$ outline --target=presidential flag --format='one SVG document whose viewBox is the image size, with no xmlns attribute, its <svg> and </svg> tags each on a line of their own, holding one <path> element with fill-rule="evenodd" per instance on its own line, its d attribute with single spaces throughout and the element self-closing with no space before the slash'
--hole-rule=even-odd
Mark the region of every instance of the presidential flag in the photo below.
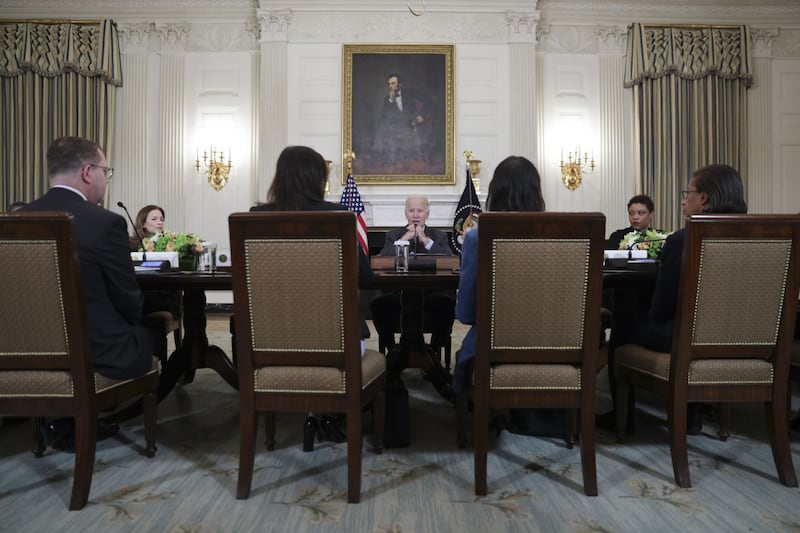
<svg viewBox="0 0 800 533">
<path fill-rule="evenodd" d="M 345 206 L 357 215 L 357 234 L 358 240 L 366 255 L 369 256 L 369 251 L 367 233 L 367 228 L 363 213 L 365 209 L 352 174 L 348 174 L 345 187 L 341 195 L 340 204 Z"/>
<path fill-rule="evenodd" d="M 455 211 L 452 234 L 450 242 L 451 248 L 456 255 L 460 255 L 464 236 L 468 231 L 477 227 L 478 214 L 481 213 L 480 201 L 474 187 L 469 167 L 467 167 L 465 187 Z"/>
</svg>

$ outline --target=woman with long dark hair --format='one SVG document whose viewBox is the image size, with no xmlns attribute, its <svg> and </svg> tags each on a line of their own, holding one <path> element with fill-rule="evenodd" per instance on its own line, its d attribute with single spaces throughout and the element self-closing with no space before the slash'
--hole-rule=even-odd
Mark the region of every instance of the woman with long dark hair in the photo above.
<svg viewBox="0 0 800 533">
<path fill-rule="evenodd" d="M 545 211 L 545 203 L 541 190 L 541 180 L 537 169 L 528 159 L 518 156 L 509 156 L 498 165 L 489 186 L 486 206 L 488 211 Z M 476 295 L 478 252 L 477 245 L 479 230 L 475 229 L 467 233 L 464 237 L 461 256 L 461 270 L 456 302 L 456 317 L 460 322 L 472 326 L 465 337 L 454 369 L 453 390 L 456 394 L 461 394 L 465 385 L 469 384 L 473 366 L 476 346 Z"/>
</svg>

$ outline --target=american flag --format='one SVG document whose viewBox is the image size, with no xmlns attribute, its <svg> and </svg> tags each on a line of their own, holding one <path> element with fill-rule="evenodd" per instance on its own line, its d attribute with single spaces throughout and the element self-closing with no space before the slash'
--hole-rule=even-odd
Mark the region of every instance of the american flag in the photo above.
<svg viewBox="0 0 800 533">
<path fill-rule="evenodd" d="M 340 200 L 340 204 L 345 206 L 350 210 L 357 214 L 357 234 L 358 240 L 364 251 L 367 256 L 369 255 L 368 241 L 367 236 L 367 228 L 363 213 L 365 210 L 361 197 L 352 174 L 348 174 L 347 181 Z"/>
</svg>

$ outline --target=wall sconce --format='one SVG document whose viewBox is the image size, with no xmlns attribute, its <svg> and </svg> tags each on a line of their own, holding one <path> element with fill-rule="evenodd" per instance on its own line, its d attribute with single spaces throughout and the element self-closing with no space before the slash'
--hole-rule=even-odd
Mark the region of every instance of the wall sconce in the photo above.
<svg viewBox="0 0 800 533">
<path fill-rule="evenodd" d="M 474 188 L 476 192 L 479 192 L 480 181 L 477 177 L 480 172 L 480 168 L 481 160 L 474 159 L 474 155 L 472 151 L 468 150 L 463 152 L 463 155 L 468 165 L 471 178 L 472 179 Z"/>
<path fill-rule="evenodd" d="M 588 152 L 584 152 L 583 158 L 581 158 L 580 151 L 580 146 L 573 152 L 569 152 L 566 164 L 563 157 L 563 148 L 560 164 L 562 175 L 562 181 L 568 190 L 573 191 L 579 187 L 582 181 L 583 174 L 593 172 L 596 166 L 595 159 L 588 157 Z"/>
<path fill-rule="evenodd" d="M 208 152 L 204 151 L 202 158 L 202 169 L 198 150 L 196 161 L 196 171 L 200 174 L 207 174 L 209 184 L 216 191 L 220 191 L 228 183 L 232 166 L 231 157 L 231 150 L 229 149 L 227 165 L 224 161 L 224 155 L 223 151 L 218 151 L 212 146 L 210 152 L 211 156 L 209 157 Z"/>
<path fill-rule="evenodd" d="M 330 174 L 332 167 L 333 160 L 327 160 L 326 158 L 327 175 L 325 185 L 324 194 L 326 195 L 330 193 Z"/>
</svg>

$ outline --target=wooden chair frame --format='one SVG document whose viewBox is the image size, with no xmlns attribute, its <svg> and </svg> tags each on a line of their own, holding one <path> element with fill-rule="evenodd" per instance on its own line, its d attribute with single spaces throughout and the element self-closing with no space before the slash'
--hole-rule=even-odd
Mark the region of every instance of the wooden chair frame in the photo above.
<svg viewBox="0 0 800 533">
<path fill-rule="evenodd" d="M 362 409 L 372 403 L 375 432 L 374 448 L 379 454 L 382 449 L 384 418 L 385 358 L 376 352 L 361 357 L 360 344 L 356 223 L 354 214 L 350 212 L 277 212 L 233 213 L 229 218 L 233 281 L 235 321 L 241 414 L 240 462 L 237 498 L 242 499 L 249 497 L 253 470 L 257 426 L 256 412 L 266 413 L 267 449 L 274 447 L 274 413 L 282 411 L 317 412 L 345 412 L 347 421 L 348 479 L 348 502 L 357 503 L 360 498 L 362 438 Z M 285 313 L 288 306 L 299 306 L 301 300 L 310 298 L 316 305 L 317 297 L 307 287 L 299 286 L 290 294 L 284 293 L 287 301 L 276 299 L 260 317 L 253 317 L 255 306 L 250 303 L 259 297 L 258 291 L 276 290 L 269 284 L 280 274 L 277 270 L 267 271 L 263 263 L 248 256 L 258 242 L 293 241 L 297 250 L 313 250 L 319 241 L 337 242 L 340 247 L 340 299 L 329 308 L 321 302 L 317 311 L 335 321 L 341 316 L 342 349 L 305 350 L 295 339 L 316 326 L 307 321 L 297 325 L 297 334 L 289 341 L 293 345 L 280 350 L 269 346 L 271 341 L 264 332 L 255 332 L 253 324 L 265 324 L 265 319 Z M 344 372 L 345 391 L 302 391 L 302 382 L 297 390 L 254 390 L 256 372 L 267 367 L 302 367 L 314 372 L 325 367 Z M 365 387 L 362 382 L 362 363 L 375 356 L 379 357 L 380 373 Z M 293 275 L 303 278 L 306 273 L 301 265 Z"/>
<path fill-rule="evenodd" d="M 152 458 L 155 452 L 156 422 L 156 391 L 158 384 L 158 367 L 155 357 L 153 370 L 138 379 L 119 381 L 95 375 L 91 354 L 72 216 L 67 213 L 43 212 L 25 212 L 0 215 L 0 265 L 0 279 L 5 280 L 3 295 L 9 306 L 14 301 L 31 298 L 50 303 L 54 313 L 61 316 L 61 323 L 42 324 L 42 315 L 18 316 L 19 324 L 32 323 L 38 335 L 47 336 L 43 329 L 53 331 L 63 327 L 63 344 L 54 347 L 52 342 L 47 354 L 29 348 L 34 344 L 13 335 L 25 333 L 12 327 L 0 344 L 0 377 L 7 385 L 17 380 L 36 382 L 39 389 L 8 394 L 0 389 L 0 415 L 33 416 L 34 455 L 40 458 L 44 451 L 44 444 L 39 429 L 41 417 L 75 417 L 75 471 L 69 509 L 78 510 L 86 505 L 90 490 L 96 447 L 98 412 L 111 409 L 128 399 L 144 396 L 145 455 Z M 32 264 L 55 263 L 55 270 L 32 268 L 26 283 L 20 283 L 18 275 L 22 257 L 12 257 L 3 247 L 21 250 L 30 244 L 35 248 L 27 258 Z M 41 391 L 52 381 L 66 381 L 74 389 L 72 394 Z M 42 251 L 42 243 L 51 251 Z M 24 313 L 15 307 L 15 313 Z"/>
<path fill-rule="evenodd" d="M 481 214 L 478 244 L 477 313 L 477 344 L 474 375 L 474 422 L 475 492 L 479 495 L 487 494 L 487 465 L 489 412 L 491 408 L 534 407 L 580 409 L 581 455 L 585 493 L 590 496 L 597 495 L 595 444 L 595 384 L 600 355 L 599 340 L 605 218 L 601 213 L 585 213 L 506 212 Z M 553 252 L 536 255 L 537 267 L 544 267 L 539 271 L 531 269 L 529 287 L 520 286 L 514 288 L 525 293 L 521 299 L 527 301 L 527 312 L 550 309 L 559 303 L 535 292 L 533 281 L 546 269 L 559 281 L 570 281 L 561 287 L 558 281 L 549 288 L 578 303 L 573 307 L 582 309 L 568 318 L 580 332 L 561 335 L 548 345 L 531 335 L 515 344 L 503 338 L 494 345 L 497 328 L 502 327 L 500 316 L 509 317 L 508 302 L 498 295 L 502 287 L 495 285 L 496 270 L 502 261 L 495 253 L 496 245 L 505 241 L 518 241 L 520 247 Z M 542 377 L 544 383 L 533 387 L 526 383 L 501 389 L 490 382 L 499 370 L 510 365 L 532 366 L 536 372 L 569 368 L 575 376 L 568 387 L 557 386 Z M 568 265 L 583 278 L 576 281 L 560 279 L 561 268 Z M 543 319 L 541 326 L 547 329 L 547 319 L 556 320 L 560 312 Z M 511 315 L 529 324 L 530 317 L 521 309 L 523 316 Z M 529 274 L 521 270 L 519 277 Z"/>
<path fill-rule="evenodd" d="M 623 439 L 626 419 L 628 384 L 651 390 L 666 399 L 670 446 L 675 480 L 679 487 L 691 487 L 688 461 L 686 408 L 688 402 L 764 402 L 765 410 L 772 453 L 780 481 L 789 486 L 797 486 L 788 440 L 787 403 L 790 356 L 797 306 L 798 282 L 798 252 L 800 244 L 800 215 L 695 215 L 689 220 L 686 229 L 672 348 L 671 354 L 658 354 L 637 345 L 620 346 L 615 357 L 617 377 L 617 425 L 619 439 Z M 695 342 L 696 331 L 703 325 L 698 316 L 703 307 L 703 284 L 720 278 L 704 270 L 703 257 L 706 247 L 714 245 L 714 240 L 718 243 L 735 242 L 745 246 L 750 242 L 760 243 L 771 241 L 790 244 L 791 248 L 785 262 L 785 279 L 781 280 L 780 293 L 775 311 L 776 322 L 769 327 L 775 328 L 774 342 L 716 341 Z M 696 380 L 690 384 L 690 368 L 699 373 L 697 362 L 725 359 L 757 362 L 767 361 L 771 366 L 772 382 L 764 382 Z M 752 310 L 743 302 L 727 306 L 726 315 L 715 319 L 735 324 L 745 324 Z M 736 294 L 747 283 L 736 277 L 735 286 L 712 294 Z M 660 359 L 659 365 L 668 364 L 668 379 L 653 370 L 653 362 Z M 764 278 L 763 273 L 753 268 L 753 284 Z M 650 362 L 634 367 L 633 358 Z M 772 330 L 761 332 L 763 337 Z"/>
</svg>

